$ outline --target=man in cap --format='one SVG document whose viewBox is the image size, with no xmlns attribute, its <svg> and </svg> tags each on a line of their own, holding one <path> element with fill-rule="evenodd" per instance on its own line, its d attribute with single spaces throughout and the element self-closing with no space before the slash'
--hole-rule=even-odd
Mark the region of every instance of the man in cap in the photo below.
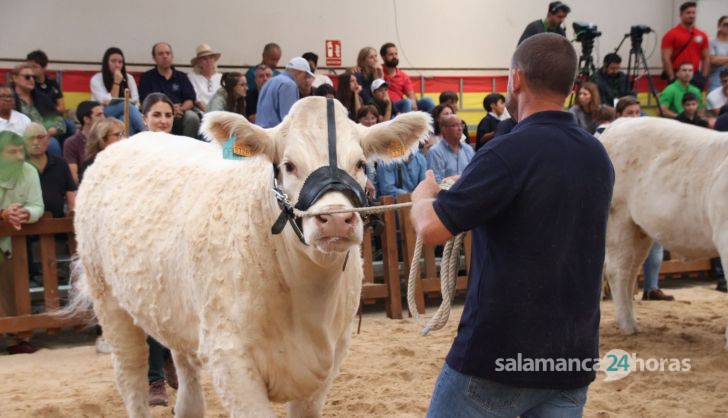
<svg viewBox="0 0 728 418">
<path fill-rule="evenodd" d="M 221 81 L 222 75 L 217 68 L 217 62 L 222 54 L 213 51 L 211 47 L 207 44 L 201 44 L 196 49 L 196 56 L 190 60 L 193 67 L 193 72 L 188 74 L 189 80 L 195 91 L 197 99 L 194 105 L 204 113 L 208 103 L 214 94 L 221 86 Z"/>
<path fill-rule="evenodd" d="M 257 109 L 256 124 L 264 128 L 269 128 L 278 125 L 288 113 L 293 105 L 300 97 L 300 91 L 305 91 L 310 90 L 312 82 L 315 76 L 311 71 L 308 61 L 301 57 L 294 57 L 286 66 L 286 70 L 278 76 L 273 78 L 264 84 L 260 92 Z"/>
<path fill-rule="evenodd" d="M 528 24 L 521 36 L 518 43 L 519 45 L 526 39 L 537 34 L 547 32 L 552 32 L 562 36 L 566 36 L 565 28 L 562 25 L 567 16 L 571 11 L 569 6 L 559 1 L 556 1 L 549 3 L 546 19 L 538 19 Z"/>
</svg>

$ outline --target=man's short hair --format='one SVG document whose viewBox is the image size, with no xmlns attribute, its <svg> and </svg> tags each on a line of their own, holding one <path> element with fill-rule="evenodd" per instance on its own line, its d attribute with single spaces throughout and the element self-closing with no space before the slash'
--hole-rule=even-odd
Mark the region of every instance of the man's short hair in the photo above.
<svg viewBox="0 0 728 418">
<path fill-rule="evenodd" d="M 641 105 L 638 99 L 632 96 L 625 96 L 620 98 L 617 103 L 615 107 L 616 113 L 621 115 L 627 107 L 634 105 Z"/>
<path fill-rule="evenodd" d="M 281 50 L 280 46 L 276 43 L 270 42 L 272 43 L 267 43 L 264 47 L 262 54 L 265 55 L 271 52 L 276 49 L 279 50 Z"/>
<path fill-rule="evenodd" d="M 450 91 L 444 91 L 440 93 L 439 98 L 439 104 L 445 103 L 446 102 L 453 101 L 457 102 L 459 101 L 459 97 L 456 92 Z"/>
<path fill-rule="evenodd" d="M 692 62 L 688 61 L 684 61 L 680 63 L 679 62 L 678 68 L 677 66 L 678 71 L 684 66 L 688 65 L 694 68 L 694 66 Z"/>
<path fill-rule="evenodd" d="M 303 58 L 314 63 L 314 65 L 318 66 L 318 55 L 312 52 L 305 52 L 307 53 L 302 54 L 302 58 Z"/>
<path fill-rule="evenodd" d="M 90 118 L 92 114 L 92 110 L 97 106 L 101 106 L 99 102 L 93 101 L 83 101 L 77 106 L 76 113 L 76 117 L 79 123 L 83 126 L 84 124 L 84 118 L 86 117 Z"/>
<path fill-rule="evenodd" d="M 172 48 L 170 44 L 166 42 L 158 42 L 153 45 L 151 53 L 153 58 L 155 58 L 156 47 L 159 45 L 165 44 L 166 45 L 172 50 Z"/>
<path fill-rule="evenodd" d="M 255 69 L 255 71 L 256 73 L 260 71 L 261 72 L 270 68 L 270 67 L 265 64 L 258 64 Z"/>
<path fill-rule="evenodd" d="M 728 15 L 724 15 L 720 17 L 718 21 L 718 26 L 720 26 L 723 22 L 724 20 L 728 19 Z"/>
<path fill-rule="evenodd" d="M 721 79 L 727 77 L 728 77 L 728 66 L 727 68 L 723 68 L 719 73 L 719 78 Z"/>
<path fill-rule="evenodd" d="M 607 66 L 611 64 L 621 64 L 622 60 L 622 58 L 616 53 L 610 53 L 606 54 L 603 61 L 603 66 Z"/>
<path fill-rule="evenodd" d="M 396 46 L 394 43 L 388 42 L 384 44 L 383 44 L 380 49 L 380 56 L 384 57 L 386 54 L 388 49 Z"/>
<path fill-rule="evenodd" d="M 41 50 L 35 50 L 27 54 L 26 59 L 27 61 L 31 61 L 36 63 L 42 67 L 42 68 L 46 68 L 49 62 L 48 56 Z"/>
<path fill-rule="evenodd" d="M 690 1 L 682 3 L 679 9 L 681 15 L 686 9 L 693 7 L 694 9 L 697 5 L 697 3 L 693 1 Z"/>
<path fill-rule="evenodd" d="M 325 83 L 320 85 L 314 90 L 314 95 L 317 96 L 323 96 L 332 95 L 336 96 L 336 91 L 332 85 Z"/>
<path fill-rule="evenodd" d="M 560 1 L 554 1 L 548 4 L 548 14 L 554 14 L 560 11 L 562 11 L 567 14 L 569 14 L 571 10 L 569 6 L 565 4 Z"/>
<path fill-rule="evenodd" d="M 681 102 L 683 105 L 688 102 L 691 101 L 698 101 L 698 96 L 691 92 L 686 92 L 683 96 L 681 100 Z"/>
<path fill-rule="evenodd" d="M 504 101 L 505 103 L 505 98 L 502 94 L 498 93 L 491 93 L 486 96 L 483 101 L 483 105 L 484 109 L 488 112 L 492 112 L 492 106 L 500 101 Z"/>
<path fill-rule="evenodd" d="M 511 68 L 520 69 L 530 90 L 538 92 L 549 92 L 565 96 L 571 91 L 575 79 L 577 68 L 577 57 L 575 49 L 565 37 L 552 33 L 541 33 L 528 38 L 518 46 L 512 58 Z"/>
</svg>

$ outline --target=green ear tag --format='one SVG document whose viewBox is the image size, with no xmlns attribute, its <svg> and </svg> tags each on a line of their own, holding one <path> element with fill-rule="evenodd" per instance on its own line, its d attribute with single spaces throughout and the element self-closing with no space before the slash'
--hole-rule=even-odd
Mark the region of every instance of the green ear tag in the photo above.
<svg viewBox="0 0 728 418">
<path fill-rule="evenodd" d="M 244 159 L 244 155 L 236 153 L 236 148 L 235 143 L 237 138 L 235 133 L 233 133 L 228 140 L 224 143 L 223 148 L 223 158 L 230 160 L 240 160 Z"/>
</svg>

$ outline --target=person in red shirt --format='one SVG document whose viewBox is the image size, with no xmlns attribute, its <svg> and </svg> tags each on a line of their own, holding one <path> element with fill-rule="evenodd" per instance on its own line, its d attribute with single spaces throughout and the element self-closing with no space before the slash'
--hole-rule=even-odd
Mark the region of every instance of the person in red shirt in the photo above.
<svg viewBox="0 0 728 418">
<path fill-rule="evenodd" d="M 696 1 L 687 1 L 680 6 L 680 23 L 666 33 L 663 37 L 661 45 L 663 70 L 669 81 L 673 80 L 680 64 L 687 61 L 692 63 L 696 73 L 690 83 L 703 90 L 705 82 L 710 71 L 709 40 L 707 34 L 695 27 L 696 13 Z"/>
<path fill-rule="evenodd" d="M 431 112 L 435 106 L 434 102 L 431 98 L 427 97 L 417 100 L 410 78 L 405 72 L 398 68 L 399 61 L 398 56 L 398 51 L 396 45 L 392 43 L 385 43 L 380 49 L 380 54 L 383 60 L 384 79 L 389 86 L 388 93 L 392 103 L 392 117 L 396 114 L 409 112 L 415 110 L 421 110 L 427 112 Z"/>
</svg>

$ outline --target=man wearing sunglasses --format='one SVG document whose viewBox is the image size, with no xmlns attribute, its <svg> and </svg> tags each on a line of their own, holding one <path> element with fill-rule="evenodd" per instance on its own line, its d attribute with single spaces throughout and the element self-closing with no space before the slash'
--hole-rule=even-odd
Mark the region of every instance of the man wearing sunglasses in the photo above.
<svg viewBox="0 0 728 418">
<path fill-rule="evenodd" d="M 19 135 L 22 135 L 26 128 L 31 122 L 29 118 L 23 114 L 15 110 L 15 97 L 12 89 L 7 84 L 0 84 L 0 131 L 8 130 L 14 132 Z"/>
</svg>

